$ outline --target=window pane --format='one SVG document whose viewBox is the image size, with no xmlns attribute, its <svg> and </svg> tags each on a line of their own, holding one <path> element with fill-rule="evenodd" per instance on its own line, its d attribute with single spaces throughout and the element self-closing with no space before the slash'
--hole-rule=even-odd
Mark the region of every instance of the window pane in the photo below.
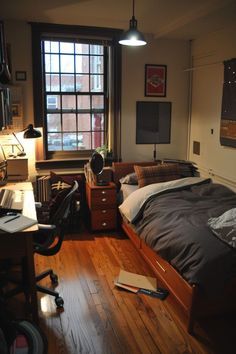
<svg viewBox="0 0 236 354">
<path fill-rule="evenodd" d="M 60 114 L 56 114 L 50 113 L 51 114 L 47 114 L 47 128 L 48 132 L 56 132 L 61 131 L 61 121 Z"/>
<path fill-rule="evenodd" d="M 92 149 L 96 149 L 96 148 L 101 146 L 104 145 L 104 133 L 103 131 L 101 132 L 93 132 L 92 135 Z"/>
<path fill-rule="evenodd" d="M 60 44 L 60 52 L 63 53 L 67 53 L 65 54 L 72 53 L 73 55 L 74 51 L 74 43 L 62 42 Z"/>
<path fill-rule="evenodd" d="M 84 44 L 76 43 L 75 46 L 75 53 L 78 54 L 88 54 L 89 52 L 89 46 L 88 44 Z"/>
<path fill-rule="evenodd" d="M 62 74 L 61 77 L 61 91 L 66 92 L 70 92 L 74 91 L 74 86 L 75 88 L 74 81 L 74 75 L 70 75 Z"/>
<path fill-rule="evenodd" d="M 63 136 L 63 150 L 77 150 L 77 140 L 76 133 L 64 133 Z"/>
<path fill-rule="evenodd" d="M 77 108 L 80 109 L 90 109 L 90 96 L 88 95 L 81 95 L 80 97 L 80 94 L 77 98 Z"/>
<path fill-rule="evenodd" d="M 46 90 L 47 92 L 54 91 L 60 91 L 59 75 L 55 74 L 46 74 Z"/>
<path fill-rule="evenodd" d="M 103 55 L 103 46 L 99 45 L 90 45 L 90 54 L 99 54 Z"/>
<path fill-rule="evenodd" d="M 87 56 L 76 55 L 76 73 L 89 73 L 89 57 Z"/>
<path fill-rule="evenodd" d="M 76 75 L 76 91 L 83 92 L 88 92 L 89 90 L 89 75 Z"/>
<path fill-rule="evenodd" d="M 91 56 L 90 59 L 90 72 L 93 73 L 102 74 L 103 72 L 103 57 L 101 56 Z"/>
<path fill-rule="evenodd" d="M 58 151 L 62 150 L 62 134 L 60 133 L 48 133 L 47 137 L 48 145 L 48 150 L 51 151 Z"/>
<path fill-rule="evenodd" d="M 76 96 L 74 95 L 63 95 L 62 98 L 62 109 L 71 109 L 75 110 L 76 108 Z"/>
<path fill-rule="evenodd" d="M 74 56 L 72 55 L 61 55 L 61 72 L 70 73 L 74 73 Z"/>
<path fill-rule="evenodd" d="M 93 114 L 92 117 L 92 130 L 104 130 L 104 115 L 102 114 Z"/>
<path fill-rule="evenodd" d="M 66 114 L 62 114 L 62 121 L 63 131 L 74 131 L 72 132 L 76 131 L 76 116 L 77 115 L 68 113 Z"/>
<path fill-rule="evenodd" d="M 91 75 L 90 78 L 91 91 L 96 92 L 103 92 L 103 75 Z"/>
<path fill-rule="evenodd" d="M 92 109 L 104 109 L 104 96 L 102 95 L 93 95 L 92 98 Z"/>
<path fill-rule="evenodd" d="M 59 55 L 53 54 L 45 54 L 45 71 L 48 72 L 59 72 Z"/>
<path fill-rule="evenodd" d="M 45 52 L 58 53 L 59 51 L 59 42 L 49 41 L 44 41 L 44 48 Z"/>
<path fill-rule="evenodd" d="M 78 114 L 78 131 L 90 131 L 91 129 L 91 125 L 90 114 Z"/>
<path fill-rule="evenodd" d="M 60 109 L 60 96 L 58 95 L 47 95 L 46 100 L 47 106 L 47 110 L 53 110 Z"/>
<path fill-rule="evenodd" d="M 90 131 L 89 133 L 85 132 L 87 133 L 81 133 L 79 134 L 79 138 L 78 149 L 81 150 L 91 150 L 91 135 Z"/>
</svg>

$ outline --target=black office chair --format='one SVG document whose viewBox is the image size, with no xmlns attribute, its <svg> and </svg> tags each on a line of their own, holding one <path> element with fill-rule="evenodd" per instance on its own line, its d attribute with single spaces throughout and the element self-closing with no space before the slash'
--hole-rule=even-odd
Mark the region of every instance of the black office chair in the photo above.
<svg viewBox="0 0 236 354">
<path fill-rule="evenodd" d="M 35 253 L 45 256 L 50 256 L 54 255 L 59 252 L 63 241 L 67 226 L 67 222 L 71 209 L 74 198 L 73 198 L 75 193 L 78 189 L 78 182 L 74 180 L 74 184 L 71 189 L 66 195 L 54 213 L 50 215 L 49 220 L 50 224 L 38 224 L 39 230 L 34 239 L 34 249 Z M 54 296 L 57 307 L 63 307 L 64 303 L 62 298 L 58 292 L 41 285 L 36 284 L 37 291 Z M 49 276 L 53 284 L 58 284 L 58 278 L 51 268 L 36 276 L 36 283 L 48 276 Z"/>
<path fill-rule="evenodd" d="M 74 195 L 78 189 L 78 182 L 74 181 L 72 188 L 68 191 L 63 191 L 65 195 L 56 208 L 53 213 L 49 213 L 48 224 L 38 224 L 39 230 L 34 236 L 34 252 L 44 256 L 52 256 L 59 252 L 66 232 L 68 219 L 74 200 Z M 58 284 L 58 278 L 51 268 L 35 276 L 36 281 L 36 286 L 37 291 L 54 296 L 57 307 L 63 307 L 64 301 L 58 292 L 41 285 L 37 284 L 41 280 L 48 276 L 49 276 L 53 284 Z M 7 278 L 2 277 L 3 281 L 9 281 L 19 285 L 4 293 L 0 291 L 0 298 L 6 299 L 22 292 L 24 292 L 26 299 L 28 298 L 27 287 L 23 282 L 24 278 L 24 274 L 27 270 L 23 260 L 21 264 L 22 279 L 20 281 L 12 277 L 7 274 Z M 0 288 L 1 290 L 1 283 Z"/>
</svg>

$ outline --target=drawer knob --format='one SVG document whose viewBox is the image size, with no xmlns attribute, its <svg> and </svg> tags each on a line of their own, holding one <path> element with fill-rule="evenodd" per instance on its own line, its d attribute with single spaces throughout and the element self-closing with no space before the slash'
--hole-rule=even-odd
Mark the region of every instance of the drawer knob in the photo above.
<svg viewBox="0 0 236 354">
<path fill-rule="evenodd" d="M 103 215 L 104 214 L 107 213 L 107 210 L 102 210 Z"/>
<path fill-rule="evenodd" d="M 104 190 L 103 189 L 101 193 L 104 195 L 106 194 L 106 191 Z"/>
<path fill-rule="evenodd" d="M 106 227 L 104 226 L 107 226 L 107 223 L 105 222 L 103 222 L 102 225 L 102 226 Z"/>
<path fill-rule="evenodd" d="M 106 202 L 107 199 L 106 198 L 102 198 L 102 202 Z"/>
</svg>

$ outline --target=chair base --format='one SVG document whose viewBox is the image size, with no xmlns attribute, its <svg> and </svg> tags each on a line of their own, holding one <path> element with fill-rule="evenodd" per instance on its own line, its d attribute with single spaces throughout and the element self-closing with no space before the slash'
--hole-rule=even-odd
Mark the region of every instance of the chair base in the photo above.
<svg viewBox="0 0 236 354">
<path fill-rule="evenodd" d="M 55 297 L 55 302 L 58 308 L 62 308 L 64 304 L 64 301 L 62 297 L 60 297 L 59 293 L 56 291 L 47 287 L 37 284 L 36 285 L 37 292 L 38 291 Z M 48 276 L 50 276 L 50 278 L 53 284 L 58 284 L 58 278 L 56 274 L 54 273 L 52 269 L 49 269 L 45 271 L 36 276 L 36 282 L 37 282 L 43 279 Z"/>
</svg>

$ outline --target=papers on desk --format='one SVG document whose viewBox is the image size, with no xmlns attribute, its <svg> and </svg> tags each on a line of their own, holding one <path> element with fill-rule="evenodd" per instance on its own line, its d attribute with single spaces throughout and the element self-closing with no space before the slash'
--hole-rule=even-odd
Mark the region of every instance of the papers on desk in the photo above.
<svg viewBox="0 0 236 354">
<path fill-rule="evenodd" d="M 0 218 L 0 230 L 2 230 L 6 232 L 13 233 L 21 231 L 34 225 L 38 223 L 38 221 L 27 217 L 19 213 L 14 214 L 16 215 L 8 215 L 1 217 Z"/>
</svg>

